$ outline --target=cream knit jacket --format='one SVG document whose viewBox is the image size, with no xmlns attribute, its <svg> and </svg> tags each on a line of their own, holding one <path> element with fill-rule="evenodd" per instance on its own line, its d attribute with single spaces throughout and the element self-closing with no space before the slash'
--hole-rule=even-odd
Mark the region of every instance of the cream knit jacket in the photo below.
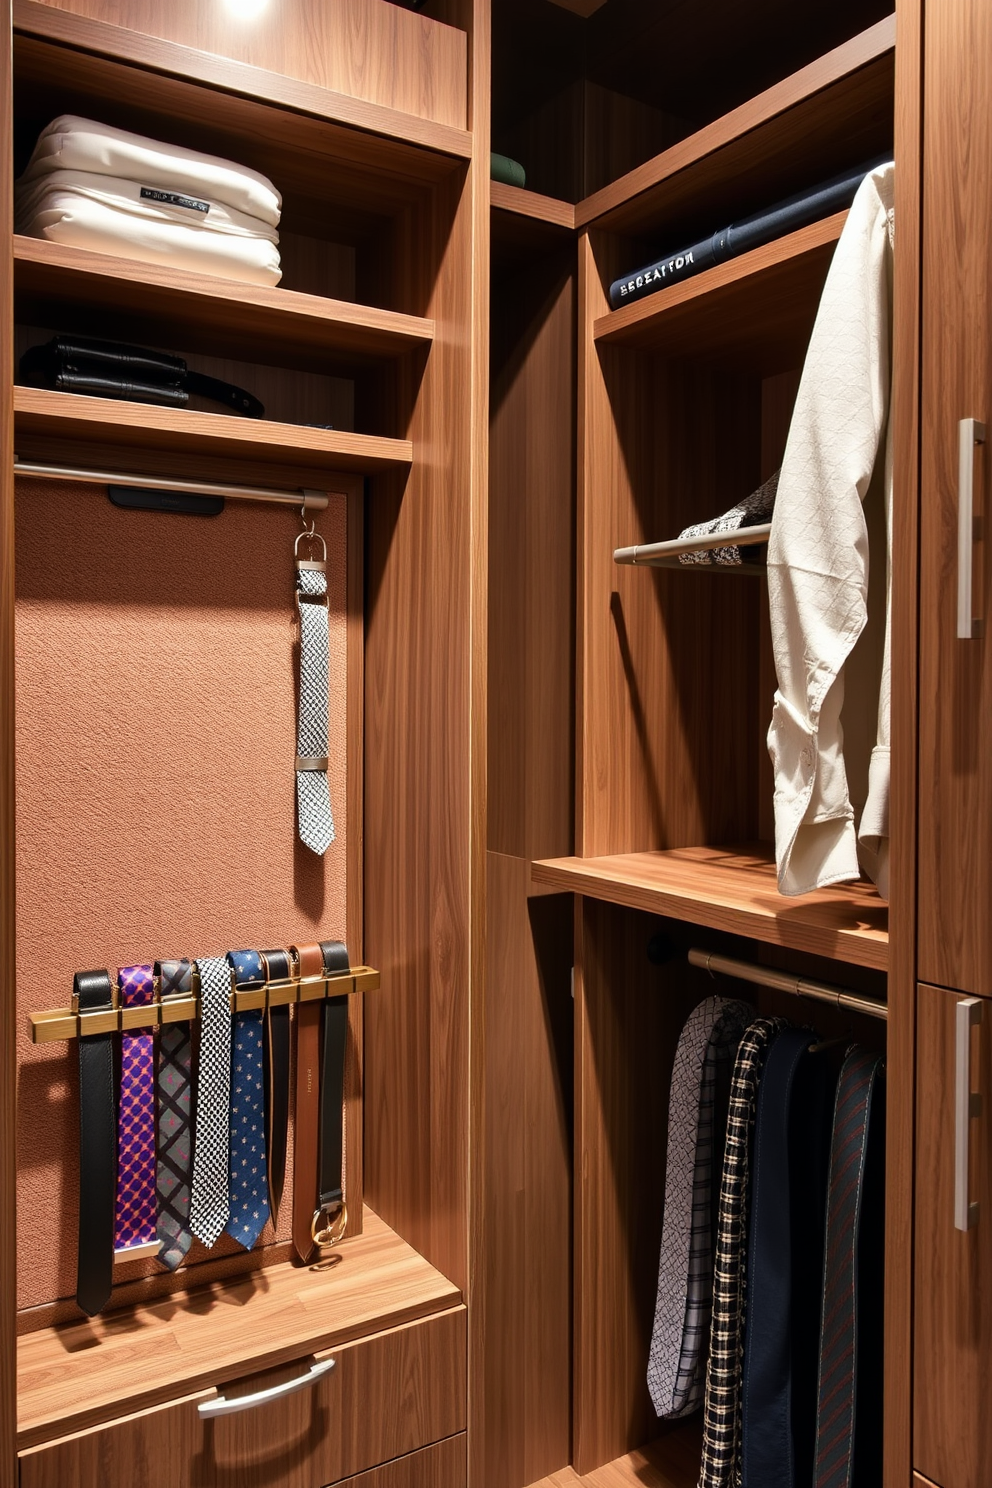
<svg viewBox="0 0 992 1488">
<path fill-rule="evenodd" d="M 890 712 L 889 565 L 886 560 L 885 637 L 878 702 L 877 739 L 871 758 L 866 806 L 856 835 L 843 751 L 844 665 L 866 624 L 869 565 L 868 539 L 863 504 L 886 430 L 890 389 L 890 327 L 894 165 L 888 163 L 869 173 L 857 192 L 829 270 L 803 370 L 779 482 L 768 552 L 770 612 L 778 686 L 767 742 L 774 766 L 776 855 L 780 890 L 789 896 L 859 877 L 858 837 L 865 866 L 887 898 Z M 892 473 L 890 448 L 885 450 L 884 471 L 887 547 L 891 550 Z"/>
</svg>

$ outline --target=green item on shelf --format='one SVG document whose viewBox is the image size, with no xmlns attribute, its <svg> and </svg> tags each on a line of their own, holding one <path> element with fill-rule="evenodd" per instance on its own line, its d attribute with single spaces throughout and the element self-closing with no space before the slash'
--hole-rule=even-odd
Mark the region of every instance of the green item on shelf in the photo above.
<svg viewBox="0 0 992 1488">
<path fill-rule="evenodd" d="M 526 174 L 523 166 L 509 157 L 493 152 L 491 152 L 491 179 L 516 187 L 523 188 L 526 182 Z"/>
</svg>

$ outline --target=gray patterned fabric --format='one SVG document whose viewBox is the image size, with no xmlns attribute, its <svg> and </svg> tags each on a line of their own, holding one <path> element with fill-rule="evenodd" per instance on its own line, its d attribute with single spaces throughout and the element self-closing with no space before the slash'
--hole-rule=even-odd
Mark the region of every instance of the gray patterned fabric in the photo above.
<svg viewBox="0 0 992 1488">
<path fill-rule="evenodd" d="M 702 1461 L 698 1488 L 739 1488 L 741 1481 L 741 1376 L 746 1278 L 745 1271 L 748 1183 L 757 1094 L 767 1049 L 786 1024 L 784 1020 L 757 1018 L 747 1029 L 738 1048 L 732 1080 L 725 1155 L 722 1173 L 714 1277 L 710 1345 L 705 1394 Z"/>
<path fill-rule="evenodd" d="M 327 755 L 328 741 L 329 642 L 327 603 L 300 602 L 300 677 L 297 746 L 297 756 L 322 758 Z M 297 770 L 298 825 L 300 840 L 318 855 L 323 855 L 335 838 L 335 834 L 326 769 Z M 319 570 L 297 570 L 299 596 L 325 597 L 327 592 L 326 575 Z"/>
<path fill-rule="evenodd" d="M 780 474 L 777 469 L 773 475 L 756 490 L 724 514 L 712 520 L 688 527 L 680 533 L 680 539 L 689 539 L 725 532 L 730 532 L 771 521 Z M 679 560 L 682 565 L 740 565 L 742 561 L 739 547 L 734 545 L 720 548 L 680 554 Z"/>
<path fill-rule="evenodd" d="M 682 1031 L 676 1052 L 671 1083 L 664 1215 L 657 1298 L 647 1376 L 648 1387 L 659 1418 L 677 1418 L 692 1413 L 702 1402 L 709 1337 L 713 1262 L 713 1171 L 716 1146 L 715 1113 L 718 1066 L 731 1063 L 744 1030 L 754 1010 L 746 1003 L 709 996 L 692 1011 Z"/>
<path fill-rule="evenodd" d="M 197 961 L 200 981 L 201 1011 L 192 1192 L 190 1212 L 190 1231 L 208 1247 L 212 1247 L 229 1219 L 230 1097 L 232 1023 L 230 1007 L 231 973 L 227 959 L 220 957 L 209 957 Z"/>
</svg>

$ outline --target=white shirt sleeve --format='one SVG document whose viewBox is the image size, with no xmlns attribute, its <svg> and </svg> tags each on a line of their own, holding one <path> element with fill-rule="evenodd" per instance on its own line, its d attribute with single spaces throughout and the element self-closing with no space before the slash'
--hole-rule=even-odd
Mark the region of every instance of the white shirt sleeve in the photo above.
<svg viewBox="0 0 992 1488">
<path fill-rule="evenodd" d="M 841 717 L 844 665 L 867 619 L 868 543 L 863 507 L 888 415 L 893 165 L 871 171 L 858 190 L 828 273 L 801 379 L 781 473 L 768 552 L 770 613 L 778 686 L 768 740 L 775 776 L 776 859 L 781 892 L 793 895 L 859 877 L 856 835 L 844 763 Z M 874 798 L 878 801 L 882 782 L 875 781 Z"/>
</svg>

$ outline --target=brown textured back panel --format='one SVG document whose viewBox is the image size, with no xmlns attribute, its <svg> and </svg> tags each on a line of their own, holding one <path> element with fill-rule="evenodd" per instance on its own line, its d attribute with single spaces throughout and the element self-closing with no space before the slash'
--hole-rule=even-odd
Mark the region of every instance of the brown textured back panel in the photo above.
<svg viewBox="0 0 992 1488">
<path fill-rule="evenodd" d="M 25 1029 L 27 1012 L 69 1005 L 73 971 L 335 936 L 344 939 L 346 920 L 346 503 L 340 496 L 316 520 L 327 540 L 331 654 L 330 782 L 338 838 L 322 861 L 296 844 L 293 761 L 295 754 L 295 623 L 293 545 L 300 518 L 295 510 L 234 503 L 213 519 L 117 510 L 101 488 L 20 481 L 17 492 L 17 952 L 19 1031 L 18 1148 L 18 1306 L 24 1308 L 75 1292 L 78 1121 L 75 1043 L 33 1046 Z M 155 1261 L 118 1268 L 120 1282 L 160 1271 Z M 289 1237 L 289 1205 L 285 1202 L 278 1237 L 267 1227 L 260 1244 Z M 240 1250 L 225 1236 L 210 1255 Z M 209 1254 L 194 1243 L 191 1264 Z"/>
</svg>

